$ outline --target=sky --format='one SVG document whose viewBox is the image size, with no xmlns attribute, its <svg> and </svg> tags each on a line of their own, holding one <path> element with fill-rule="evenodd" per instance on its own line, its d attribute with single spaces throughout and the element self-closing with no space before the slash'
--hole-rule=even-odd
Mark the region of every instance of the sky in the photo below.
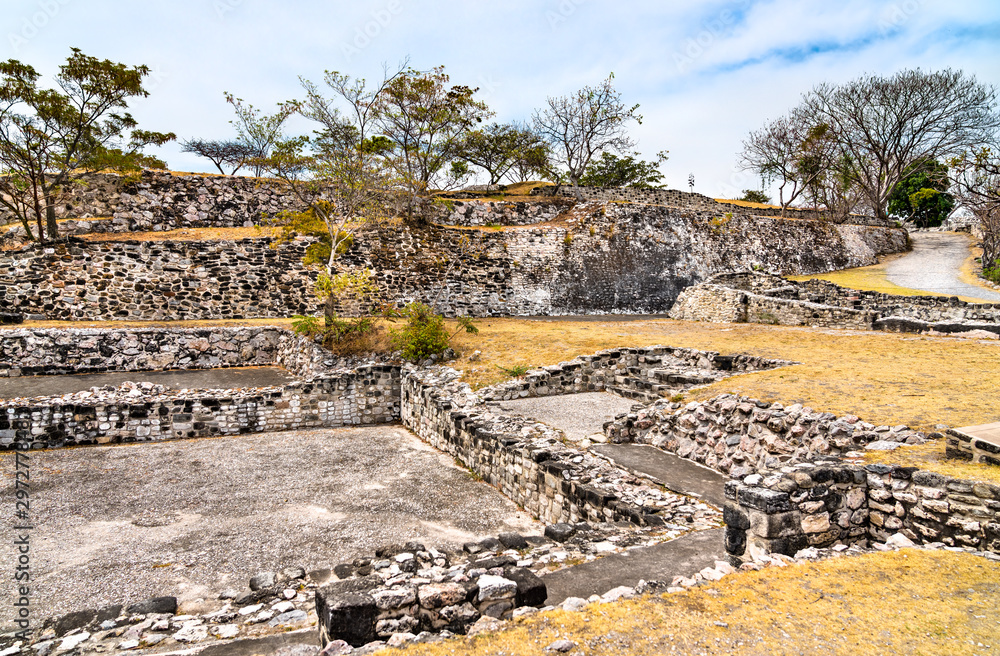
<svg viewBox="0 0 1000 656">
<path fill-rule="evenodd" d="M 643 122 L 630 130 L 644 159 L 669 150 L 663 169 L 666 187 L 688 189 L 688 176 L 694 174 L 694 190 L 714 197 L 736 197 L 761 182 L 737 166 L 741 143 L 748 133 L 791 109 L 816 83 L 845 83 L 863 74 L 889 75 L 904 68 L 960 69 L 984 83 L 1000 87 L 1000 3 L 995 0 L 821 0 L 662 2 L 579 0 L 508 0 L 494 3 L 447 0 L 144 0 L 4 0 L 0 21 L 0 59 L 17 59 L 32 66 L 48 81 L 75 46 L 90 56 L 150 68 L 149 97 L 130 102 L 131 112 L 143 129 L 176 133 L 181 138 L 225 139 L 234 136 L 226 91 L 268 112 L 280 101 L 303 97 L 300 77 L 320 83 L 327 69 L 374 81 L 406 59 L 416 70 L 444 66 L 453 83 L 476 87 L 501 122 L 525 120 L 551 96 L 569 95 L 584 86 L 598 84 L 611 73 L 625 104 L 639 104 Z M 179 171 L 212 171 L 214 165 L 171 144 L 151 151 Z M 308 133 L 311 127 L 302 119 L 289 125 L 291 132 Z"/>
</svg>

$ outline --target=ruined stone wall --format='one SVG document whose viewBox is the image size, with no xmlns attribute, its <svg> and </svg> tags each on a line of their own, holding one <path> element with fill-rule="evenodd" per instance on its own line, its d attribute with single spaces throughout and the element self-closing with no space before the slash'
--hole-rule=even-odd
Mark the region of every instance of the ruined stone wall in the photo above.
<svg viewBox="0 0 1000 656">
<path fill-rule="evenodd" d="M 674 508 L 687 502 L 645 480 L 634 476 L 583 449 L 564 443 L 559 432 L 529 419 L 493 414 L 467 384 L 456 382 L 457 372 L 446 370 L 419 370 L 410 372 L 403 379 L 401 417 L 404 425 L 429 444 L 453 456 L 532 515 L 547 523 L 588 521 L 599 522 L 622 520 L 641 525 L 662 525 L 668 521 Z M 711 514 L 711 508 L 704 506 L 705 513 Z"/>
<path fill-rule="evenodd" d="M 752 549 L 789 555 L 809 546 L 826 547 L 839 542 L 846 544 L 868 540 L 886 542 L 897 531 L 916 544 L 943 543 L 948 546 L 973 548 L 1000 553 L 1000 486 L 958 479 L 912 468 L 875 464 L 862 467 L 832 459 L 810 462 L 728 482 L 726 489 L 726 548 L 732 565 L 748 560 Z"/>
<path fill-rule="evenodd" d="M 839 455 L 861 449 L 872 442 L 923 443 L 927 436 L 904 426 L 876 426 L 853 416 L 840 417 L 796 404 L 790 406 L 727 394 L 702 402 L 679 403 L 660 400 L 638 412 L 619 417 L 605 426 L 605 433 L 611 442 L 650 444 L 736 478 L 790 464 L 805 462 L 827 455 Z M 932 438 L 941 438 L 941 434 L 932 434 Z"/>
<path fill-rule="evenodd" d="M 848 289 L 823 280 L 793 281 L 778 276 L 754 272 L 718 274 L 707 282 L 685 289 L 678 298 L 670 312 L 673 319 L 718 322 L 745 322 L 861 329 L 877 329 L 902 332 L 919 332 L 927 330 L 954 332 L 976 329 L 1000 332 L 1000 304 L 977 304 L 960 301 L 957 297 L 915 296 L 911 297 Z"/>
<path fill-rule="evenodd" d="M 969 435 L 956 429 L 948 429 L 946 436 L 946 457 L 972 462 L 994 465 L 1000 465 L 1000 446 L 989 441 Z"/>
<path fill-rule="evenodd" d="M 368 365 L 352 369 L 336 368 L 337 358 L 305 339 L 282 329 L 255 327 L 198 329 L 125 329 L 13 330 L 0 332 L 0 375 L 15 375 L 202 368 L 254 365 L 280 365 L 302 379 L 282 386 L 215 391 L 197 390 L 170 391 L 156 384 L 126 385 L 53 397 L 0 400 L 0 448 L 37 448 L 157 440 L 326 427 L 386 423 L 399 419 L 400 371 L 399 365 Z"/>
<path fill-rule="evenodd" d="M 55 207 L 57 219 L 75 218 L 111 217 L 119 203 L 123 185 L 122 177 L 116 175 L 92 174 L 73 182 L 67 186 L 62 197 Z M 0 226 L 20 222 L 8 208 L 0 206 Z M 36 231 L 36 225 L 32 224 L 32 232 Z"/>
<path fill-rule="evenodd" d="M 432 303 L 447 314 L 480 316 L 666 312 L 683 289 L 724 270 L 757 267 L 794 273 L 818 272 L 873 263 L 879 254 L 905 249 L 904 231 L 740 216 L 720 225 L 659 207 L 596 204 L 578 208 L 561 225 L 474 231 L 432 226 L 366 232 L 341 259 L 347 268 L 372 270 L 385 299 L 398 305 L 417 300 Z M 50 246 L 31 245 L 16 251 L 0 251 L 0 299 L 6 311 L 55 319 L 203 319 L 269 317 L 315 313 L 320 306 L 311 289 L 316 274 L 300 265 L 306 242 L 295 241 L 274 250 L 264 238 L 228 242 L 71 242 Z M 357 309 L 348 304 L 339 311 L 349 314 Z"/>
<path fill-rule="evenodd" d="M 728 213 L 775 217 L 782 216 L 781 208 L 766 207 L 754 207 L 717 200 L 702 194 L 664 189 L 648 189 L 625 187 L 590 187 L 560 186 L 557 193 L 554 186 L 534 188 L 531 195 L 550 196 L 555 193 L 562 197 L 609 202 L 620 202 L 661 205 L 699 214 L 715 217 Z M 828 218 L 827 213 L 819 210 L 796 208 L 792 207 L 784 210 L 784 216 L 791 219 L 810 220 L 822 220 Z M 890 227 L 896 226 L 896 221 L 880 221 L 874 217 L 851 215 L 843 222 L 855 225 Z"/>
</svg>

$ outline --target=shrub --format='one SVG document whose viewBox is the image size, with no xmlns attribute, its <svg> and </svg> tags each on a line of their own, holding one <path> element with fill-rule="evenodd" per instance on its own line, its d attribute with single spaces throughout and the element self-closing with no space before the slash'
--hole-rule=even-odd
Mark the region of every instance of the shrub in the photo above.
<svg viewBox="0 0 1000 656">
<path fill-rule="evenodd" d="M 400 329 L 391 331 L 392 346 L 400 350 L 403 358 L 409 360 L 419 360 L 443 353 L 449 346 L 451 339 L 463 330 L 468 333 L 478 333 L 478 329 L 471 318 L 463 317 L 458 319 L 459 328 L 450 335 L 444 324 L 443 317 L 426 304 L 415 302 L 407 305 L 398 315 L 406 319 L 406 324 Z"/>
<path fill-rule="evenodd" d="M 988 280 L 995 283 L 1000 284 L 1000 262 L 997 265 L 991 268 L 983 268 L 983 277 Z"/>
</svg>

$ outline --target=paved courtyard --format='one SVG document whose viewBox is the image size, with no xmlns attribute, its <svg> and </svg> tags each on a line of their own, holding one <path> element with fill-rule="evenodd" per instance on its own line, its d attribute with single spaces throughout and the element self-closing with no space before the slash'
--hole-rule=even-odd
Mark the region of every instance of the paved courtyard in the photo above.
<svg viewBox="0 0 1000 656">
<path fill-rule="evenodd" d="M 542 528 L 491 487 L 475 480 L 446 456 L 432 449 L 399 425 L 343 429 L 329 429 L 103 447 L 84 447 L 31 453 L 32 567 L 34 616 L 40 618 L 86 608 L 162 595 L 178 596 L 184 609 L 197 610 L 199 599 L 210 599 L 226 588 L 245 589 L 249 578 L 258 572 L 296 565 L 311 571 L 372 554 L 377 546 L 417 539 L 430 546 L 460 543 L 510 530 L 539 534 Z M 5 473 L 3 497 L 13 513 L 13 453 L 3 453 L 1 465 Z M 4 540 L 0 552 L 2 563 L 14 563 L 12 540 Z M 11 607 L 13 586 L 2 586 L 0 604 Z"/>
</svg>

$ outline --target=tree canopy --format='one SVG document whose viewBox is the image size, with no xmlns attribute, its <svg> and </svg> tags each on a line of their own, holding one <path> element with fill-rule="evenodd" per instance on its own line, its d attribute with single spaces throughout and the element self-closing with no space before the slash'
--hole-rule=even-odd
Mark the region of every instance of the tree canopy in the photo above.
<svg viewBox="0 0 1000 656">
<path fill-rule="evenodd" d="M 572 95 L 548 98 L 546 107 L 536 111 L 533 117 L 533 125 L 536 133 L 550 144 L 553 163 L 562 169 L 561 173 L 574 185 L 578 185 L 594 158 L 605 152 L 627 153 L 636 145 L 627 133 L 627 125 L 631 120 L 641 123 L 642 117 L 638 112 L 638 104 L 630 106 L 625 105 L 613 84 L 614 75 L 612 74 L 598 85 L 584 87 Z"/>
<path fill-rule="evenodd" d="M 13 59 L 0 63 L 0 202 L 18 216 L 30 240 L 58 239 L 55 206 L 69 185 L 81 183 L 84 176 L 94 171 L 111 170 L 124 173 L 135 172 L 150 164 L 163 165 L 161 161 L 141 153 L 144 147 L 163 144 L 175 138 L 174 134 L 140 130 L 137 121 L 127 112 L 129 99 L 149 96 L 142 82 L 151 70 L 145 65 L 132 66 L 87 56 L 75 47 L 55 77 L 56 89 L 38 86 L 39 73 L 31 66 Z M 31 230 L 31 222 L 36 223 L 37 233 Z"/>
<path fill-rule="evenodd" d="M 937 161 L 916 163 L 907 169 L 902 180 L 893 189 L 888 200 L 888 211 L 890 215 L 912 223 L 923 228 L 939 226 L 955 208 L 955 197 L 948 192 L 951 185 L 947 166 Z"/>
<path fill-rule="evenodd" d="M 626 187 L 649 188 L 657 187 L 664 177 L 658 168 L 667 158 L 667 154 L 663 152 L 659 153 L 656 162 L 647 162 L 637 158 L 637 153 L 620 157 L 604 151 L 599 159 L 589 165 L 584 175 L 580 179 L 580 184 L 586 186 L 609 187 Z"/>
</svg>

